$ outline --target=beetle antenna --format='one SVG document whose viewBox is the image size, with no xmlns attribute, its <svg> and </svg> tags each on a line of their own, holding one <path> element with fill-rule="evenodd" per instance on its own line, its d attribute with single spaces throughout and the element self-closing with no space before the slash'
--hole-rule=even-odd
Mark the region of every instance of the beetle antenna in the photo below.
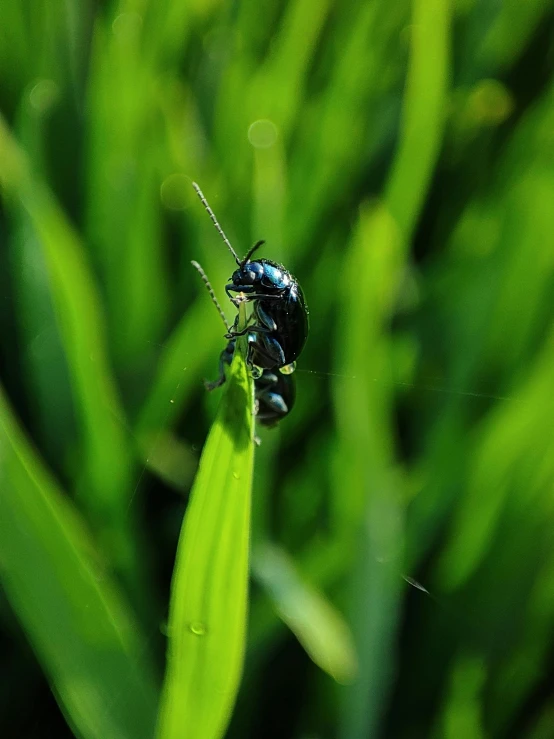
<svg viewBox="0 0 554 739">
<path fill-rule="evenodd" d="M 217 220 L 213 212 L 200 188 L 196 182 L 191 182 L 199 198 L 212 221 L 216 229 L 229 249 L 238 265 L 241 266 L 241 263 L 236 253 Z"/>
<path fill-rule="evenodd" d="M 218 311 L 224 323 L 228 333 L 232 330 L 219 303 L 205 272 L 198 262 L 193 260 L 191 263 L 198 271 L 210 295 L 212 300 Z"/>
<path fill-rule="evenodd" d="M 250 258 L 257 249 L 262 246 L 265 242 L 264 240 L 260 240 L 254 244 L 243 259 L 239 266 L 243 267 L 250 259 Z"/>
</svg>

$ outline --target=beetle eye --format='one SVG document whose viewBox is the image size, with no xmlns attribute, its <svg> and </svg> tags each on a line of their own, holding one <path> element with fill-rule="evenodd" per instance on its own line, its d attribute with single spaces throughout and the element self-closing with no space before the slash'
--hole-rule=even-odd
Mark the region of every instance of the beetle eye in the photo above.
<svg viewBox="0 0 554 739">
<path fill-rule="evenodd" d="M 241 275 L 243 283 L 249 284 L 253 284 L 260 279 L 260 275 L 263 271 L 258 264 L 254 263 L 247 263 L 242 270 L 242 275 Z"/>
</svg>

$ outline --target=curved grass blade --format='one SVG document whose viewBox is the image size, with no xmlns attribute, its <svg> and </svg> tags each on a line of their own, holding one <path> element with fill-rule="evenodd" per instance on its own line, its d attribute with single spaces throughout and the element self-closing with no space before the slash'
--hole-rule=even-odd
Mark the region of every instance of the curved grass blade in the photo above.
<svg viewBox="0 0 554 739">
<path fill-rule="evenodd" d="M 440 150 L 446 117 L 446 99 L 449 74 L 450 20 L 450 0 L 412 0 L 411 52 L 399 146 L 385 192 L 384 205 L 362 215 L 359 234 L 351 257 L 350 268 L 356 271 L 358 294 L 356 302 L 348 295 L 343 311 L 345 326 L 352 327 L 342 334 L 340 373 L 359 377 L 359 385 L 337 382 L 337 395 L 341 400 L 341 416 L 346 441 L 349 427 L 356 430 L 355 438 L 341 450 L 347 473 L 365 500 L 365 511 L 359 510 L 364 524 L 351 581 L 354 595 L 351 624 L 360 662 L 359 679 L 344 692 L 339 737 L 357 739 L 378 734 L 392 684 L 401 592 L 397 572 L 400 565 L 404 540 L 400 479 L 395 469 L 392 398 L 384 389 L 377 394 L 372 378 L 390 375 L 391 342 L 389 338 L 391 306 L 398 288 L 403 263 Z M 368 347 L 371 347 L 371 370 L 367 364 Z"/>
<path fill-rule="evenodd" d="M 223 735 L 231 714 L 241 675 L 245 643 L 249 562 L 251 490 L 253 466 L 253 405 L 252 382 L 242 354 L 236 351 L 218 413 L 205 445 L 181 533 L 173 578 L 169 624 L 168 663 L 159 720 L 158 739 L 217 739 Z"/>
<path fill-rule="evenodd" d="M 213 316 L 213 308 L 208 301 L 204 300 L 193 304 L 165 342 L 156 373 L 146 398 L 140 411 L 136 425 L 136 434 L 140 438 L 172 426 L 183 412 L 183 406 L 192 392 L 192 388 L 201 381 L 204 353 L 190 350 L 201 342 L 204 350 L 212 348 L 215 354 L 220 337 L 216 335 L 208 335 L 204 328 Z M 168 398 L 173 402 L 168 405 Z"/>
<path fill-rule="evenodd" d="M 117 737 L 121 739 L 149 739 L 153 735 L 157 700 L 153 668 L 145 658 L 145 642 L 130 612 L 107 575 L 98 564 L 91 540 L 75 510 L 56 485 L 24 436 L 0 387 L 0 577 L 11 606 L 23 626 L 66 716 L 77 736 L 92 739 L 100 737 Z"/>
<path fill-rule="evenodd" d="M 136 573 L 141 569 L 139 552 L 129 527 L 129 499 L 132 494 L 132 458 L 129 443 L 119 418 L 125 417 L 110 366 L 107 350 L 100 297 L 87 261 L 85 249 L 50 190 L 33 173 L 30 162 L 0 116 L 0 181 L 5 188 L 7 198 L 12 199 L 19 209 L 19 216 L 40 242 L 44 259 L 48 270 L 52 297 L 71 384 L 71 390 L 78 416 L 79 444 L 82 468 L 75 491 L 90 514 L 94 527 L 103 532 L 106 541 L 118 540 L 109 549 L 116 568 L 126 579 L 134 591 L 139 591 Z"/>
<path fill-rule="evenodd" d="M 353 642 L 348 626 L 342 616 L 324 596 L 314 588 L 305 583 L 296 570 L 293 562 L 283 549 L 267 542 L 255 548 L 253 556 L 253 573 L 267 590 L 280 617 L 289 627 L 314 663 L 340 683 L 349 683 L 355 678 L 357 671 L 357 659 Z"/>
<path fill-rule="evenodd" d="M 418 220 L 441 147 L 448 109 L 447 102 L 449 76 L 450 0 L 412 0 L 411 47 L 410 62 L 404 97 L 401 132 L 398 150 L 395 156 L 385 195 L 386 203 L 401 232 L 406 250 Z"/>
</svg>

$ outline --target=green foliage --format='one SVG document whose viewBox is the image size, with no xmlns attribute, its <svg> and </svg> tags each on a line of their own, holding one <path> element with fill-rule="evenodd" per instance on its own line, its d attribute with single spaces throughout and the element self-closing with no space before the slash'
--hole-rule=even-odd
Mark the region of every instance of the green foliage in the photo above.
<svg viewBox="0 0 554 739">
<path fill-rule="evenodd" d="M 230 371 L 224 397 L 205 445 L 182 530 L 174 570 L 168 631 L 169 640 L 168 663 L 162 700 L 158 736 L 162 739 L 177 739 L 185 734 L 192 739 L 216 739 L 221 736 L 228 722 L 239 686 L 245 645 L 249 561 L 251 493 L 253 468 L 253 388 L 239 342 Z M 240 340 L 246 354 L 246 338 Z M 242 327 L 247 324 L 244 316 Z"/>
<path fill-rule="evenodd" d="M 102 737 L 178 736 L 279 737 L 551 737 L 553 620 L 553 410 L 554 158 L 553 0 L 426 0 L 318 1 L 114 0 L 110 3 L 7 1 L 0 6 L 0 527 L 0 651 L 5 682 L 0 689 L 0 735 Z M 198 181 L 238 254 L 263 237 L 263 255 L 285 263 L 301 281 L 310 309 L 310 338 L 296 368 L 297 405 L 276 430 L 255 429 L 261 440 L 253 466 L 250 381 L 238 353 L 221 397 L 204 392 L 202 377 L 215 377 L 224 328 L 189 260 L 201 261 L 231 321 L 234 310 L 222 289 L 234 265 L 190 185 Z"/>
<path fill-rule="evenodd" d="M 144 635 L 103 564 L 98 560 L 85 525 L 44 467 L 18 427 L 4 396 L 0 394 L 0 570 L 5 591 L 32 644 L 69 720 L 81 737 L 111 736 L 148 737 L 153 735 L 157 698 L 153 668 L 145 647 Z"/>
</svg>

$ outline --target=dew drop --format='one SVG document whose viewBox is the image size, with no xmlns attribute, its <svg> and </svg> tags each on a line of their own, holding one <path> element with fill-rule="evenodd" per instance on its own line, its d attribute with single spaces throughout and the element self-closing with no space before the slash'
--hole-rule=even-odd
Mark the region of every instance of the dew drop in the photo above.
<svg viewBox="0 0 554 739">
<path fill-rule="evenodd" d="M 189 629 L 194 635 L 199 636 L 204 636 L 207 630 L 205 625 L 201 622 L 191 622 L 189 625 Z"/>
<path fill-rule="evenodd" d="M 235 471 L 233 471 L 232 475 L 234 479 L 240 479 L 240 475 Z"/>
<path fill-rule="evenodd" d="M 289 375 L 293 373 L 295 371 L 296 367 L 296 362 L 292 362 L 292 363 L 282 366 L 284 367 L 279 368 L 280 373 L 285 375 Z"/>
</svg>

